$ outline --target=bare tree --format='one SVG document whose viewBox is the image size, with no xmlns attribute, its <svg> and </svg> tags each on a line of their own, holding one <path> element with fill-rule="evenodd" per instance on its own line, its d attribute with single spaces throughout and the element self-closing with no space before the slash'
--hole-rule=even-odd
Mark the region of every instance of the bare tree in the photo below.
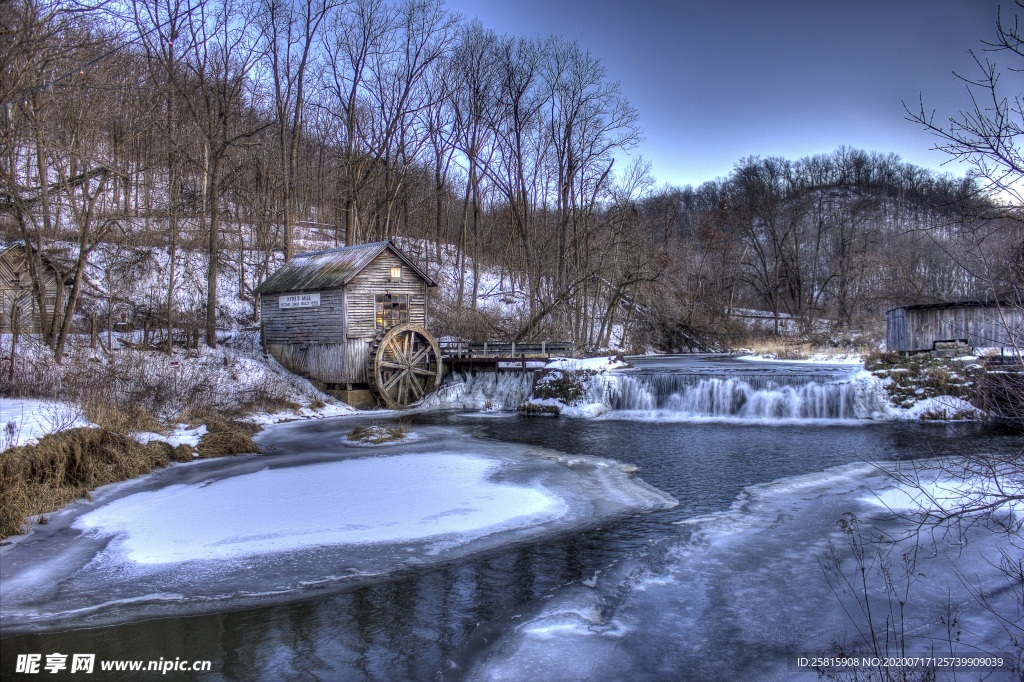
<svg viewBox="0 0 1024 682">
<path fill-rule="evenodd" d="M 303 127 L 306 103 L 307 73 L 310 66 L 315 64 L 315 52 L 322 27 L 334 11 L 344 6 L 343 0 L 304 0 L 294 3 L 288 3 L 281 0 L 264 0 L 261 14 L 259 18 L 264 46 L 263 50 L 269 64 L 274 86 L 274 103 L 277 127 L 277 139 L 281 168 L 282 217 L 284 233 L 284 259 L 289 260 L 293 253 L 293 228 L 296 212 L 296 185 L 298 147 Z"/>
<path fill-rule="evenodd" d="M 224 188 L 224 167 L 227 156 L 235 145 L 268 127 L 268 123 L 248 115 L 255 109 L 252 99 L 256 92 L 248 77 L 259 57 L 258 42 L 250 28 L 251 15 L 233 0 L 218 0 L 201 6 L 189 15 L 187 23 L 189 50 L 182 60 L 185 76 L 180 85 L 185 106 L 202 140 L 200 155 L 192 161 L 199 168 L 202 186 L 202 203 L 207 229 L 207 275 L 205 339 L 208 346 L 216 348 L 217 294 L 222 250 L 220 241 L 222 196 Z"/>
<path fill-rule="evenodd" d="M 925 108 L 923 96 L 919 99 L 918 106 L 912 109 L 905 104 L 908 120 L 920 125 L 935 135 L 938 141 L 935 148 L 958 160 L 966 161 L 991 193 L 1010 197 L 1018 205 L 1024 204 L 1024 187 L 1020 183 L 1024 170 L 1024 157 L 1017 141 L 1024 132 L 1024 98 L 1020 91 L 1019 75 L 1024 54 L 1024 33 L 1017 14 L 1005 19 L 1000 8 L 996 24 L 996 38 L 984 42 L 980 52 L 972 52 L 976 67 L 975 74 L 956 74 L 968 91 L 972 103 L 969 109 L 937 118 L 936 112 Z M 1001 66 L 988 55 L 1009 60 L 1010 66 Z M 1017 0 L 1016 10 L 1024 9 L 1024 4 Z"/>
</svg>

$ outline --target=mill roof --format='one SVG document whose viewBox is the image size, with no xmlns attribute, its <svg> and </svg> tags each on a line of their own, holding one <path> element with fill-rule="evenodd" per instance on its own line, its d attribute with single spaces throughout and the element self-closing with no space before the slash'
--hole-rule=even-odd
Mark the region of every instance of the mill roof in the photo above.
<svg viewBox="0 0 1024 682">
<path fill-rule="evenodd" d="M 390 250 L 431 287 L 438 285 L 390 240 L 297 254 L 256 288 L 256 293 L 261 294 L 295 291 L 304 291 L 335 288 L 346 285 L 385 250 Z"/>
</svg>

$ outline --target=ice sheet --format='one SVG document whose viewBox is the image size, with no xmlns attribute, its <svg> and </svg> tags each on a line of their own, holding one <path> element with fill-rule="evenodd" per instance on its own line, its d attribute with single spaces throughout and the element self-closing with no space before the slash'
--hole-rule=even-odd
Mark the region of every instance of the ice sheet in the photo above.
<svg viewBox="0 0 1024 682">
<path fill-rule="evenodd" d="M 515 615 L 500 638 L 490 637 L 463 676 L 475 680 L 761 679 L 766 680 L 819 679 L 813 671 L 792 668 L 798 656 L 832 655 L 834 641 L 856 647 L 859 633 L 868 632 L 860 597 L 846 589 L 835 570 L 855 579 L 860 575 L 847 538 L 836 523 L 846 511 L 857 515 L 865 538 L 889 538 L 865 545 L 873 627 L 884 632 L 890 603 L 884 589 L 883 564 L 900 587 L 904 557 L 916 556 L 903 623 L 907 655 L 926 655 L 930 651 L 954 652 L 961 657 L 998 653 L 1006 638 L 994 613 L 1016 614 L 1015 593 L 1000 569 L 1001 551 L 1018 560 L 1021 548 L 1007 544 L 1005 532 L 972 525 L 964 535 L 926 534 L 917 553 L 912 523 L 880 512 L 875 492 L 883 498 L 902 486 L 880 466 L 855 464 L 747 488 L 729 511 L 692 519 L 680 525 L 680 537 L 536 605 L 534 611 Z M 954 642 L 940 620 L 950 607 L 959 622 Z M 837 570 L 829 564 L 829 542 L 842 560 Z M 992 613 L 976 596 L 984 588 Z M 969 538 L 969 551 L 959 543 Z M 986 679 L 1010 679 L 1000 674 Z"/>
<path fill-rule="evenodd" d="M 341 446 L 342 435 L 352 429 L 349 419 L 334 419 L 273 425 L 259 435 L 261 447 L 271 455 L 204 460 L 168 467 L 138 479 L 100 488 L 91 498 L 48 516 L 48 523 L 0 550 L 0 625 L 7 631 L 81 627 L 175 614 L 214 611 L 300 598 L 309 591 L 339 590 L 503 546 L 593 527 L 620 516 L 675 506 L 675 500 L 634 477 L 634 470 L 614 460 L 567 455 L 542 448 L 477 441 L 444 427 L 422 427 L 419 442 L 386 444 L 372 450 Z"/>
<path fill-rule="evenodd" d="M 562 501 L 540 489 L 496 483 L 488 479 L 498 469 L 498 462 L 478 457 L 445 452 L 347 460 L 284 469 L 269 469 L 203 484 L 175 485 L 122 498 L 82 516 L 72 526 L 97 534 L 120 537 L 116 545 L 128 560 L 144 565 L 200 560 L 226 560 L 327 545 L 408 541 L 448 534 L 477 535 L 551 519 L 565 512 Z"/>
</svg>

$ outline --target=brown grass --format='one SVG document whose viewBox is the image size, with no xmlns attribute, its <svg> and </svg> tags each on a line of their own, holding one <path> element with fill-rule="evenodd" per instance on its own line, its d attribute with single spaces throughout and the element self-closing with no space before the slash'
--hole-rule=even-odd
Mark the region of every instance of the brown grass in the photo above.
<svg viewBox="0 0 1024 682">
<path fill-rule="evenodd" d="M 259 452 L 258 448 L 252 439 L 253 435 L 261 429 L 257 426 L 237 421 L 225 419 L 216 414 L 207 414 L 201 420 L 207 424 L 207 433 L 201 438 L 197 449 L 201 458 L 207 458 Z"/>
<path fill-rule="evenodd" d="M 149 411 L 137 403 L 126 407 L 121 407 L 105 399 L 93 397 L 84 401 L 82 407 L 85 418 L 103 428 L 121 434 L 128 434 L 134 432 L 163 432 L 164 428 L 158 419 Z"/>
<path fill-rule="evenodd" d="M 382 444 L 388 442 L 400 441 L 408 435 L 409 431 L 408 427 L 404 425 L 400 425 L 388 427 L 377 424 L 356 426 L 347 436 L 348 440 L 357 442 L 361 442 L 375 444 Z"/>
<path fill-rule="evenodd" d="M 52 512 L 75 500 L 89 497 L 89 490 L 100 486 L 138 476 L 174 461 L 192 461 L 193 449 L 187 446 L 174 447 L 160 441 L 143 445 L 125 436 L 105 429 L 77 428 L 44 436 L 37 445 L 22 446 L 0 453 L 0 537 L 24 532 L 27 517 Z"/>
</svg>

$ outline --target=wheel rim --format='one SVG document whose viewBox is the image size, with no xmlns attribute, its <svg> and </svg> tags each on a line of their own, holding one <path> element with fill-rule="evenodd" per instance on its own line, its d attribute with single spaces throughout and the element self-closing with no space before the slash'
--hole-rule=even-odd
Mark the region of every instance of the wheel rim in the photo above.
<svg viewBox="0 0 1024 682">
<path fill-rule="evenodd" d="M 436 388 L 440 374 L 438 360 L 440 355 L 438 346 L 430 334 L 417 325 L 401 324 L 384 331 L 378 338 L 371 357 L 371 381 L 378 396 L 391 409 L 405 408 L 419 401 Z"/>
</svg>

